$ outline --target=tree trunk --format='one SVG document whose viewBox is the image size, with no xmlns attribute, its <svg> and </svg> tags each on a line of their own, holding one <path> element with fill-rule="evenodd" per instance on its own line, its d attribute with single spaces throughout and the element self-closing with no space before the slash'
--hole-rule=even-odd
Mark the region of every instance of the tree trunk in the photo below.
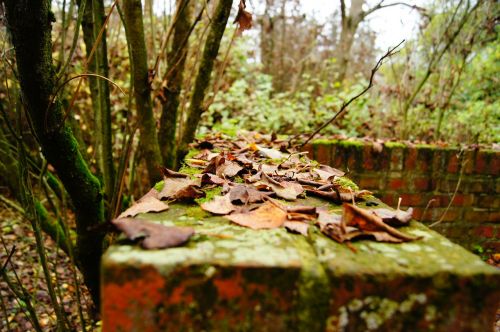
<svg viewBox="0 0 500 332">
<path fill-rule="evenodd" d="M 24 105 L 28 113 L 44 155 L 56 170 L 70 196 L 75 207 L 78 239 L 77 257 L 86 283 L 90 290 L 95 303 L 99 304 L 99 272 L 103 235 L 96 230 L 96 226 L 104 220 L 104 210 L 100 183 L 91 173 L 79 151 L 77 143 L 69 126 L 61 122 L 64 116 L 60 101 L 56 99 L 54 103 L 48 107 L 55 88 L 55 74 L 52 61 L 51 25 L 54 20 L 54 15 L 50 10 L 51 0 L 5 0 L 7 21 L 15 51 L 17 67 Z"/>
<path fill-rule="evenodd" d="M 93 77 L 89 77 L 90 88 L 94 113 L 95 129 L 97 134 L 95 143 L 98 156 L 99 168 L 102 173 L 104 188 L 107 199 L 111 199 L 113 193 L 114 183 L 114 168 L 112 150 L 111 117 L 111 109 L 109 85 L 107 81 Z M 104 7 L 103 0 L 78 0 L 79 7 L 86 1 L 84 14 L 82 21 L 83 38 L 86 46 L 87 59 L 88 63 L 88 71 L 105 77 L 109 77 L 109 71 L 107 55 L 106 28 L 103 32 L 94 54 L 91 59 L 91 52 L 97 39 L 105 20 Z"/>
<path fill-rule="evenodd" d="M 122 6 L 123 10 L 126 35 L 130 46 L 130 62 L 132 70 L 134 90 L 134 95 L 140 128 L 140 146 L 146 162 L 150 183 L 153 184 L 162 179 L 159 168 L 162 164 L 161 156 L 156 131 L 156 123 L 153 113 L 151 94 L 148 78 L 147 52 L 144 34 L 144 29 L 141 0 L 124 0 Z"/>
<path fill-rule="evenodd" d="M 184 127 L 185 129 L 182 136 L 180 148 L 178 154 L 178 160 L 181 160 L 187 154 L 188 144 L 194 140 L 197 127 L 204 109 L 203 103 L 207 89 L 210 83 L 210 79 L 215 60 L 217 56 L 221 41 L 228 19 L 231 10 L 232 0 L 219 0 L 217 7 L 213 16 L 208 36 L 205 44 L 201 61 L 196 78 L 188 112 L 188 116 Z"/>
<path fill-rule="evenodd" d="M 341 0 L 342 11 L 341 20 L 341 31 L 338 52 L 338 59 L 339 63 L 338 70 L 338 81 L 343 82 L 347 73 L 351 55 L 351 51 L 354 41 L 354 37 L 360 23 L 363 19 L 363 8 L 364 0 L 352 0 L 348 15 L 347 12 L 346 14 L 344 1 Z"/>
<path fill-rule="evenodd" d="M 162 105 L 162 111 L 160 123 L 159 140 L 162 152 L 163 159 L 167 168 L 176 168 L 177 158 L 176 143 L 176 138 L 178 111 L 180 100 L 180 95 L 183 82 L 185 66 L 188 50 L 188 45 L 187 38 L 189 38 L 191 23 L 191 6 L 188 0 L 176 0 L 181 11 L 175 24 L 174 36 L 171 48 L 167 56 L 168 63 L 167 72 L 165 76 L 166 86 L 163 90 L 164 101 Z"/>
</svg>

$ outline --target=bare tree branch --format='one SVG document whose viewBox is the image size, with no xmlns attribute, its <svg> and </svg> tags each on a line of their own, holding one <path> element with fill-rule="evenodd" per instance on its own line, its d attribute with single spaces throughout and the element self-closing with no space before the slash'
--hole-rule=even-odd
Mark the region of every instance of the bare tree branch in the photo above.
<svg viewBox="0 0 500 332">
<path fill-rule="evenodd" d="M 341 16 L 343 22 L 346 16 L 346 11 L 345 0 L 340 0 Z"/>
<path fill-rule="evenodd" d="M 385 0 L 383 0 L 373 7 L 362 13 L 362 18 L 364 18 L 369 15 L 378 10 L 385 8 L 396 6 L 405 6 L 416 10 L 422 14 L 426 12 L 426 9 L 422 7 L 404 2 L 396 2 L 388 4 L 383 4 Z"/>
<path fill-rule="evenodd" d="M 332 123 L 342 114 L 347 110 L 347 108 L 351 103 L 364 94 L 373 86 L 373 82 L 375 74 L 381 67 L 385 59 L 390 57 L 396 53 L 396 49 L 403 44 L 405 40 L 402 40 L 399 44 L 394 47 L 389 49 L 378 61 L 371 71 L 371 74 L 368 86 L 359 93 L 347 101 L 343 103 L 340 109 L 332 118 L 327 121 L 312 133 L 304 143 L 300 145 L 300 149 L 304 146 L 316 136 L 319 132 Z M 294 137 L 289 141 L 291 142 L 295 137 Z"/>
<path fill-rule="evenodd" d="M 15 245 L 11 248 L 11 250 L 9 254 L 8 254 L 7 258 L 4 263 L 1 269 L 0 270 L 0 274 L 4 274 L 2 273 L 6 270 L 7 266 L 11 259 L 13 255 L 16 250 L 17 249 Z"/>
</svg>

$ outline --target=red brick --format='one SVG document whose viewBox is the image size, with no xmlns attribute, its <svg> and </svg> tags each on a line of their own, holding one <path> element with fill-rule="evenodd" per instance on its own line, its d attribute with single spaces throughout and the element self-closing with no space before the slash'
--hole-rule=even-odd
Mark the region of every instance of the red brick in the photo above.
<svg viewBox="0 0 500 332">
<path fill-rule="evenodd" d="M 488 160 L 489 154 L 483 151 L 479 151 L 476 153 L 475 164 L 475 173 L 480 174 L 484 174 L 488 173 L 489 168 L 488 167 Z"/>
<path fill-rule="evenodd" d="M 461 194 L 457 193 L 454 198 L 453 201 L 452 206 L 471 206 L 473 203 L 474 199 L 474 195 L 468 194 Z"/>
<path fill-rule="evenodd" d="M 307 156 L 311 159 L 314 159 L 314 148 L 312 144 L 309 143 L 303 147 L 301 151 L 308 152 Z"/>
<path fill-rule="evenodd" d="M 474 232 L 476 236 L 482 237 L 485 238 L 492 238 L 494 235 L 494 228 L 491 226 L 485 226 L 487 225 L 483 226 L 476 227 Z"/>
<path fill-rule="evenodd" d="M 416 150 L 418 151 L 417 158 L 417 164 L 416 168 L 418 171 L 426 173 L 432 170 L 432 162 L 434 154 L 434 149 L 425 147 L 424 148 L 420 148 Z"/>
<path fill-rule="evenodd" d="M 362 165 L 364 170 L 374 170 L 375 168 L 375 164 L 376 158 L 379 156 L 375 155 L 374 155 L 372 146 L 368 145 L 365 145 L 363 149 L 363 153 L 362 157 L 363 161 L 363 165 Z"/>
<path fill-rule="evenodd" d="M 418 178 L 413 181 L 415 191 L 421 191 L 425 192 L 429 191 L 431 186 L 431 182 L 429 178 L 421 177 L 423 178 Z"/>
<path fill-rule="evenodd" d="M 490 164 L 490 173 L 495 176 L 496 176 L 500 175 L 500 153 L 495 153 L 495 155 L 492 160 Z"/>
<path fill-rule="evenodd" d="M 411 170 L 415 169 L 416 165 L 417 155 L 417 150 L 414 148 L 408 148 L 407 151 L 405 158 L 405 170 Z"/>
<path fill-rule="evenodd" d="M 490 250 L 493 252 L 500 252 L 500 242 L 496 241 L 487 241 L 482 244 L 482 247 L 486 250 Z"/>
<path fill-rule="evenodd" d="M 378 177 L 364 177 L 360 178 L 357 182 L 358 186 L 362 189 L 375 189 L 379 190 L 380 188 L 380 184 L 381 180 L 380 176 L 376 176 Z"/>
<path fill-rule="evenodd" d="M 487 209 L 471 208 L 473 209 L 468 209 L 465 211 L 464 218 L 467 221 L 479 223 L 482 222 L 488 222 L 490 218 L 490 214 L 488 210 Z"/>
<path fill-rule="evenodd" d="M 395 148 L 391 149 L 391 158 L 390 169 L 399 171 L 403 169 L 404 150 L 401 148 Z"/>
<path fill-rule="evenodd" d="M 444 195 L 435 195 L 431 198 L 434 200 L 433 205 L 433 206 L 438 207 L 447 207 L 449 204 L 451 197 L 450 195 L 446 195 L 442 194 Z"/>
<path fill-rule="evenodd" d="M 433 218 L 433 220 L 441 220 L 444 222 L 456 222 L 460 220 L 461 218 L 461 209 L 453 208 L 449 208 L 448 210 L 445 206 L 445 208 L 436 208 L 432 210 L 431 214 Z"/>
<path fill-rule="evenodd" d="M 490 212 L 489 217 L 489 222 L 496 223 L 500 223 L 500 212 L 497 207 L 497 210 L 495 211 Z"/>
<path fill-rule="evenodd" d="M 465 150 L 464 152 L 463 159 L 463 163 L 462 165 L 464 174 L 472 174 L 474 170 L 475 165 L 474 164 L 475 155 L 476 151 L 474 150 Z"/>
<path fill-rule="evenodd" d="M 405 188 L 406 188 L 406 182 L 404 179 L 398 178 L 394 178 L 396 179 L 390 179 L 388 183 L 388 189 L 396 191 L 399 191 Z"/>
<path fill-rule="evenodd" d="M 388 205 L 393 207 L 396 206 L 398 198 L 395 194 L 389 193 L 384 193 L 380 198 L 384 203 Z"/>
<path fill-rule="evenodd" d="M 316 144 L 315 147 L 315 159 L 320 163 L 329 165 L 330 164 L 331 156 L 331 144 Z"/>
<path fill-rule="evenodd" d="M 499 197 L 495 195 L 476 195 L 475 197 L 475 201 L 474 205 L 481 208 L 499 208 L 500 206 L 500 197 Z"/>
<path fill-rule="evenodd" d="M 446 168 L 448 173 L 458 173 L 459 169 L 459 160 L 456 153 L 454 152 L 450 153 L 449 154 L 449 159 L 448 157 Z"/>
<path fill-rule="evenodd" d="M 404 193 L 406 194 L 401 194 L 400 196 L 402 200 L 402 205 L 414 207 L 416 206 L 419 207 L 425 206 L 427 204 L 427 200 L 425 199 L 424 195 L 420 194 L 414 194 Z"/>
</svg>

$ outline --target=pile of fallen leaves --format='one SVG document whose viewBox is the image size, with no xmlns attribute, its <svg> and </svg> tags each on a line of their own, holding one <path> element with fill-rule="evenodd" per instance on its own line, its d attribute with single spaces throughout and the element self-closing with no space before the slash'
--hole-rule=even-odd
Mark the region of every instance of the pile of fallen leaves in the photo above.
<svg viewBox="0 0 500 332">
<path fill-rule="evenodd" d="M 165 211 L 169 208 L 168 203 L 176 201 L 193 201 L 206 195 L 206 191 L 220 187 L 221 194 L 208 201 L 199 204 L 202 209 L 216 215 L 221 215 L 236 224 L 254 229 L 267 229 L 284 227 L 289 231 L 307 236 L 310 227 L 318 227 L 322 233 L 341 243 L 362 238 L 370 238 L 377 241 L 399 243 L 418 239 L 398 231 L 395 227 L 406 225 L 412 217 L 412 209 L 405 211 L 380 208 L 367 210 L 356 206 L 356 202 L 372 197 L 370 192 L 341 185 L 344 172 L 308 159 L 305 152 L 297 152 L 284 141 L 272 136 L 255 134 L 232 141 L 220 135 L 209 136 L 195 143 L 196 153 L 185 160 L 187 166 L 200 171 L 192 176 L 163 168 L 164 185 L 161 191 L 153 189 L 113 221 L 116 227 L 123 232 L 132 240 L 142 240 L 142 247 L 150 249 L 177 246 L 187 242 L 194 233 L 194 229 L 187 227 L 169 227 L 139 219 L 132 218 L 140 213 Z M 315 196 L 336 204 L 342 204 L 343 210 L 342 215 L 330 212 L 324 207 L 307 206 L 297 204 L 307 195 Z"/>
</svg>

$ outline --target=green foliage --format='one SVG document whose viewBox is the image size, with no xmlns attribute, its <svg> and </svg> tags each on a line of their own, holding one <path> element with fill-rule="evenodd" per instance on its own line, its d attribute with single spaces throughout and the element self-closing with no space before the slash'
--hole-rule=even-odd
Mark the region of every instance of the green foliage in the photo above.
<svg viewBox="0 0 500 332">
<path fill-rule="evenodd" d="M 408 123 L 408 139 L 420 141 L 446 141 L 452 144 L 473 143 L 491 144 L 500 140 L 500 107 L 497 77 L 500 70 L 500 58 L 499 27 L 486 28 L 499 7 L 486 2 L 474 11 L 460 30 L 460 20 L 466 10 L 465 3 L 457 10 L 457 14 L 453 16 L 456 4 L 450 2 L 430 8 L 431 18 L 426 24 L 423 18 L 422 31 L 417 38 L 407 42 L 402 52 L 386 63 L 376 75 L 374 88 L 350 105 L 345 115 L 321 132 L 325 135 L 340 135 L 354 137 L 394 138 L 402 135 L 405 117 Z M 241 128 L 281 134 L 294 134 L 311 132 L 333 116 L 343 103 L 361 90 L 368 84 L 366 76 L 358 73 L 342 83 L 333 80 L 330 75 L 317 74 L 312 70 L 304 70 L 299 82 L 284 92 L 279 92 L 274 87 L 284 85 L 274 82 L 280 78 L 267 75 L 263 66 L 254 56 L 254 45 L 249 37 L 239 37 L 233 48 L 225 73 L 223 87 L 203 116 L 200 133 L 218 130 L 235 136 Z M 425 75 L 432 60 L 430 75 L 410 106 L 406 117 L 403 113 L 403 105 Z M 449 37 L 446 29 L 460 31 L 449 48 L 445 48 Z M 329 69 L 336 59 L 332 56 L 321 63 L 324 72 L 329 73 Z M 445 49 L 443 56 L 438 58 L 433 52 Z"/>
</svg>

